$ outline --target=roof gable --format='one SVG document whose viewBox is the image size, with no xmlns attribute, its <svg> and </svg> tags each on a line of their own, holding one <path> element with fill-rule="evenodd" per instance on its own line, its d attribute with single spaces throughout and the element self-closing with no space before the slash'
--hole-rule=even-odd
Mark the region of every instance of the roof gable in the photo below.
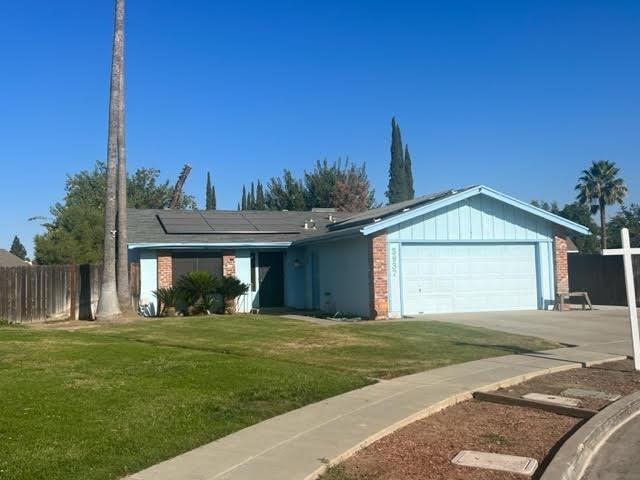
<svg viewBox="0 0 640 480">
<path fill-rule="evenodd" d="M 365 236 L 388 228 L 406 221 L 477 195 L 485 195 L 510 205 L 516 208 L 541 218 L 572 231 L 582 234 L 589 234 L 588 228 L 514 198 L 483 185 L 479 185 L 441 197 L 415 208 L 405 209 L 386 218 L 378 220 L 374 220 L 370 223 L 364 226 L 361 231 Z"/>
</svg>

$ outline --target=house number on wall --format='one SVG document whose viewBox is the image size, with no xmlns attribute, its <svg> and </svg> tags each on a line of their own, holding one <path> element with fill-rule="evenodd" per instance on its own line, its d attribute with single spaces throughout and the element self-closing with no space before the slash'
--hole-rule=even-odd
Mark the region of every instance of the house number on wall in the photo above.
<svg viewBox="0 0 640 480">
<path fill-rule="evenodd" d="M 397 277 L 398 273 L 398 250 L 397 246 L 395 246 L 391 248 L 391 271 L 393 278 Z"/>
</svg>

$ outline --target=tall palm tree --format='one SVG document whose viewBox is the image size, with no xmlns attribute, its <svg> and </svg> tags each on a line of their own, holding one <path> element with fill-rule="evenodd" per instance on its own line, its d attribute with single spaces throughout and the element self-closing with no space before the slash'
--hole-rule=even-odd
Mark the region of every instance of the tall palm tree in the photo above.
<svg viewBox="0 0 640 480">
<path fill-rule="evenodd" d="M 116 0 L 115 11 L 114 31 L 112 47 L 112 58 L 110 87 L 107 168 L 105 207 L 103 270 L 99 299 L 96 314 L 96 320 L 104 319 L 120 315 L 120 311 L 117 292 L 116 271 L 116 203 L 117 175 L 118 145 L 118 128 L 119 122 L 118 113 L 120 102 L 121 76 L 122 66 L 123 42 L 124 0 Z"/>
<path fill-rule="evenodd" d="M 623 179 L 618 176 L 619 172 L 619 168 L 612 162 L 605 160 L 593 161 L 590 167 L 583 171 L 575 188 L 577 192 L 577 199 L 581 204 L 590 205 L 592 215 L 599 212 L 600 216 L 601 234 L 600 239 L 601 249 L 607 249 L 607 243 L 606 220 L 605 210 L 606 206 L 616 203 L 622 203 L 627 193 L 627 187 Z"/>
<path fill-rule="evenodd" d="M 125 137 L 125 98 L 124 75 L 125 68 L 124 55 L 124 30 L 122 31 L 122 45 L 120 79 L 119 83 L 120 93 L 118 105 L 118 129 L 117 133 L 118 159 L 117 200 L 117 291 L 119 304 L 122 311 L 127 311 L 131 310 L 131 303 L 129 279 L 128 262 L 127 229 L 127 183 L 126 160 Z"/>
</svg>

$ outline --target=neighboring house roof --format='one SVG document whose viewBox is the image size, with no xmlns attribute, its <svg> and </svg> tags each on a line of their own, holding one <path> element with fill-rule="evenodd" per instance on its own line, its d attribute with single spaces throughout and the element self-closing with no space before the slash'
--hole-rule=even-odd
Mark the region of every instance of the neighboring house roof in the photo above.
<svg viewBox="0 0 640 480">
<path fill-rule="evenodd" d="M 0 249 L 0 267 L 16 267 L 29 266 L 29 264 L 13 254 L 8 251 L 4 249 Z"/>
<path fill-rule="evenodd" d="M 481 185 L 476 185 L 459 189 L 453 189 L 378 208 L 355 214 L 320 211 L 305 212 L 295 211 L 243 211 L 155 210 L 128 209 L 128 238 L 130 247 L 143 247 L 169 245 L 178 246 L 210 245 L 249 246 L 283 246 L 329 240 L 356 235 L 368 235 L 451 204 L 479 194 L 487 195 L 547 220 L 569 230 L 584 234 L 590 233 L 587 228 L 556 215 Z"/>
<path fill-rule="evenodd" d="M 579 253 L 579 249 L 578 248 L 572 240 L 571 238 L 567 238 L 566 242 L 567 244 L 567 253 Z"/>
</svg>

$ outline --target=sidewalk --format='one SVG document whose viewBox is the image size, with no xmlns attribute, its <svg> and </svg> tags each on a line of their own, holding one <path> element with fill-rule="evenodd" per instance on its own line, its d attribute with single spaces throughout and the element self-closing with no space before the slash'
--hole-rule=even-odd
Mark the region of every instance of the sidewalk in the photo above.
<svg viewBox="0 0 640 480">
<path fill-rule="evenodd" d="M 471 391 L 490 390 L 520 382 L 538 375 L 619 359 L 631 353 L 627 341 L 618 341 L 573 348 L 564 348 L 529 354 L 505 356 L 459 364 L 384 381 L 295 410 L 247 428 L 130 476 L 127 480 L 242 480 L 259 478 L 263 480 L 294 480 L 313 479 L 330 462 L 345 458 L 359 449 L 398 428 L 453 404 L 470 398 Z"/>
</svg>

